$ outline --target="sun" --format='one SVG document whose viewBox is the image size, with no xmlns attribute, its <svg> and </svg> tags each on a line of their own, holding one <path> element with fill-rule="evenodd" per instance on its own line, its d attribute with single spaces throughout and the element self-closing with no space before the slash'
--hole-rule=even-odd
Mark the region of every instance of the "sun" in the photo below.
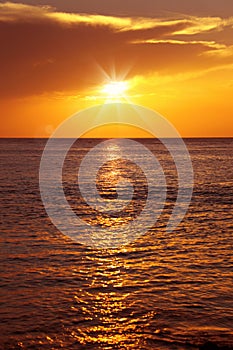
<svg viewBox="0 0 233 350">
<path fill-rule="evenodd" d="M 129 85 L 127 81 L 112 81 L 106 84 L 105 84 L 101 90 L 102 94 L 104 94 L 106 97 L 114 99 L 115 98 L 119 98 L 123 97 L 123 99 L 126 95 L 126 91 L 129 89 Z"/>
</svg>

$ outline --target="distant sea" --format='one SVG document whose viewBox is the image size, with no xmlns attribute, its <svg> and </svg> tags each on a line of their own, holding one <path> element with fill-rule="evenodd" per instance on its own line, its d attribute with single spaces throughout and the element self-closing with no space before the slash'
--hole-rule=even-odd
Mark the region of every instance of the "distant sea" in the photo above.
<svg viewBox="0 0 233 350">
<path fill-rule="evenodd" d="M 1 197 L 0 274 L 0 349 L 34 349 L 38 350 L 55 349 L 91 349 L 95 350 L 122 349 L 146 350 L 153 349 L 233 349 L 233 139 L 184 139 L 191 155 L 195 176 L 193 197 L 188 211 L 181 224 L 170 235 L 166 231 L 166 226 L 177 192 L 177 176 L 175 167 L 169 154 L 158 141 L 151 139 L 138 140 L 152 151 L 163 166 L 167 180 L 167 201 L 163 213 L 152 229 L 135 241 L 116 249 L 95 249 L 76 243 L 59 232 L 51 222 L 43 206 L 39 190 L 39 170 L 40 160 L 46 141 L 45 139 L 0 139 L 1 170 L 0 175 Z M 90 209 L 80 196 L 77 183 L 77 168 L 83 156 L 102 139 L 82 139 L 75 143 L 67 156 L 63 175 L 64 191 L 73 210 L 91 225 L 110 225 L 113 223 Z M 140 180 L 135 188 L 134 206 L 129 207 L 122 215 L 122 222 L 133 219 L 146 199 L 145 179 L 139 173 Z M 115 183 L 110 181 L 117 164 L 110 164 L 103 172 L 98 184 L 101 195 L 111 199 L 116 195 Z M 120 171 L 128 175 L 127 164 L 120 164 Z"/>
</svg>

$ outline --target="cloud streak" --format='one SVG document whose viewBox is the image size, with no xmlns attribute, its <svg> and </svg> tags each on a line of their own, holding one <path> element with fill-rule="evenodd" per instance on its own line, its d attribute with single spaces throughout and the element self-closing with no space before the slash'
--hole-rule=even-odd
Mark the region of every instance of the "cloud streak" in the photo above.
<svg viewBox="0 0 233 350">
<path fill-rule="evenodd" d="M 178 19 L 168 19 L 144 17 L 125 17 L 107 16 L 95 14 L 57 12 L 56 9 L 50 6 L 33 6 L 20 3 L 15 3 L 7 2 L 0 5 L 0 20 L 5 22 L 16 21 L 28 21 L 32 22 L 36 19 L 54 20 L 64 24 L 83 24 L 96 26 L 100 25 L 108 26 L 118 31 L 129 31 L 151 29 L 159 27 L 170 27 L 178 25 L 181 25 L 181 29 L 174 30 L 173 34 L 184 34 L 191 35 L 206 31 L 217 30 L 222 30 L 226 27 L 233 26 L 233 16 L 227 19 L 223 19 L 219 17 L 202 17 L 188 16 Z"/>
</svg>

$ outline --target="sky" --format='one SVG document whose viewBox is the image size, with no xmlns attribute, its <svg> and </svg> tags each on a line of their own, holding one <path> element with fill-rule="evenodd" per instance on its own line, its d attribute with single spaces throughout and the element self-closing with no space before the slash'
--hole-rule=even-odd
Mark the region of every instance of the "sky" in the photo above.
<svg viewBox="0 0 233 350">
<path fill-rule="evenodd" d="M 153 109 L 168 119 L 183 137 L 233 137 L 233 0 L 201 0 L 160 0 L 156 1 L 148 0 L 97 0 L 33 1 L 15 2 L 0 1 L 0 87 L 1 137 L 49 137 L 59 124 L 71 115 L 82 109 L 113 100 L 108 88 L 115 81 L 126 83 L 123 100 Z M 92 132 L 91 136 L 114 137 L 115 130 L 108 129 Z M 136 130 L 131 130 L 130 136 L 145 136 Z"/>
</svg>

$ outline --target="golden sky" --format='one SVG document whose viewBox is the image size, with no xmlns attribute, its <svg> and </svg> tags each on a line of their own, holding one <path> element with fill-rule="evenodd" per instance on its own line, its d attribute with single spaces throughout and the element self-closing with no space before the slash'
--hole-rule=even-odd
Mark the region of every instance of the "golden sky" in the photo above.
<svg viewBox="0 0 233 350">
<path fill-rule="evenodd" d="M 183 137 L 233 137 L 233 0 L 217 1 L 178 1 L 166 0 L 154 2 L 150 0 L 118 1 L 70 1 L 50 1 L 0 2 L 0 87 L 1 137 L 49 137 L 53 130 L 65 119 L 76 112 L 85 108 L 106 102 L 111 97 L 104 86 L 114 81 L 125 81 L 127 87 L 124 93 L 130 102 L 154 109 L 168 119 L 176 128 Z M 114 136 L 113 130 L 107 129 L 99 133 L 92 132 L 91 136 Z M 145 136 L 132 129 L 129 136 Z"/>
</svg>

